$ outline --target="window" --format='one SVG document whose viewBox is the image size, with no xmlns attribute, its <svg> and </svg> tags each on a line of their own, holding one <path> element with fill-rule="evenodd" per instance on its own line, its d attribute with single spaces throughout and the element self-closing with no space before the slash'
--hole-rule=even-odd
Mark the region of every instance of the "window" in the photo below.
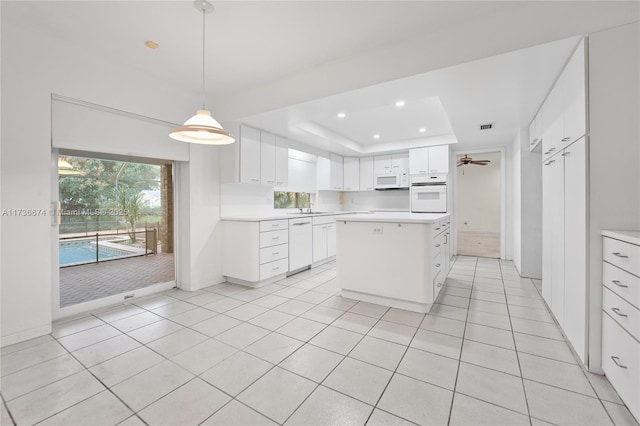
<svg viewBox="0 0 640 426">
<path fill-rule="evenodd" d="M 274 191 L 274 208 L 310 208 L 310 194 L 303 192 L 294 192 Z"/>
</svg>

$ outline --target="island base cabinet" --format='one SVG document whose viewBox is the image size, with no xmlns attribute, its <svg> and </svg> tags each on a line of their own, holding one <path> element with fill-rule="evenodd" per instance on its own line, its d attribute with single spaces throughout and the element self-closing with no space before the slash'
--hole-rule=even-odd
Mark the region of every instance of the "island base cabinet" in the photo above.
<svg viewBox="0 0 640 426">
<path fill-rule="evenodd" d="M 338 220 L 336 224 L 337 232 L 337 257 L 339 261 L 337 267 L 343 297 L 424 313 L 429 312 L 434 300 L 434 288 L 435 274 L 432 269 L 433 249 L 433 230 L 431 224 L 376 222 L 353 222 Z"/>
</svg>

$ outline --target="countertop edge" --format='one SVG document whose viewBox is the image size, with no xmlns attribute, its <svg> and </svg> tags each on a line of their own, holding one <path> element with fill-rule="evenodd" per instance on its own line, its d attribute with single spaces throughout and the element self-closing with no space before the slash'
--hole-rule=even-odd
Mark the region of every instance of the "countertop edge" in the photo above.
<svg viewBox="0 0 640 426">
<path fill-rule="evenodd" d="M 609 237 L 636 245 L 640 245 L 640 231 L 620 230 L 602 230 L 601 233 L 602 236 Z"/>
</svg>

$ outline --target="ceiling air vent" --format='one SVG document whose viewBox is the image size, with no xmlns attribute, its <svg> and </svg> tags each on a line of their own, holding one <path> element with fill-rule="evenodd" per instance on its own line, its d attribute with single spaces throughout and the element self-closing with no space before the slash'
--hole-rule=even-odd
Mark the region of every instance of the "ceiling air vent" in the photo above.
<svg viewBox="0 0 640 426">
<path fill-rule="evenodd" d="M 495 123 L 487 123 L 489 124 L 484 124 L 480 125 L 480 130 L 488 130 L 492 129 L 495 125 Z"/>
</svg>

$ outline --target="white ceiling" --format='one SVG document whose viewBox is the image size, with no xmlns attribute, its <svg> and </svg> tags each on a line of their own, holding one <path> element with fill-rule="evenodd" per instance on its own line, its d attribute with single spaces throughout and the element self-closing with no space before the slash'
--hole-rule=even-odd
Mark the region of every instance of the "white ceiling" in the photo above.
<svg viewBox="0 0 640 426">
<path fill-rule="evenodd" d="M 352 152 L 390 149 L 387 143 L 392 140 L 411 144 L 411 131 L 420 120 L 435 133 L 445 121 L 422 113 L 433 98 L 438 97 L 460 144 L 501 144 L 513 135 L 513 129 L 530 120 L 575 42 L 571 40 L 545 50 L 505 57 L 501 54 L 638 20 L 640 2 L 632 1 L 237 1 L 213 1 L 217 11 L 207 17 L 207 99 L 215 117 L 222 121 L 250 118 L 256 122 L 267 112 L 287 111 L 298 125 L 296 132 L 312 136 L 323 132 L 342 139 L 342 145 L 328 147 Z M 201 83 L 201 15 L 193 8 L 191 0 L 173 1 L 14 1 L 1 1 L 3 24 L 19 25 L 50 40 L 57 40 L 82 57 L 99 56 L 149 74 L 197 94 Z M 329 99 L 347 111 L 347 98 L 355 102 L 349 123 L 337 128 L 331 123 L 336 110 L 327 107 Z M 395 110 L 389 105 L 400 97 L 408 102 L 400 121 L 375 119 L 380 129 L 367 128 L 368 116 L 391 117 Z M 493 134 L 479 134 L 473 129 L 484 121 L 495 121 L 497 126 Z M 366 135 L 379 130 L 382 139 L 371 145 Z M 291 126 L 289 117 L 286 122 L 271 122 L 274 131 Z M 161 47 L 154 52 L 143 46 L 146 40 L 156 41 Z M 304 114 L 290 110 L 290 105 L 303 106 Z M 318 110 L 310 113 L 312 101 L 319 102 Z M 183 112 L 185 117 L 192 116 L 193 110 Z M 485 62 L 470 62 L 482 58 L 490 58 Z M 390 131 L 397 121 L 399 130 Z"/>
</svg>

